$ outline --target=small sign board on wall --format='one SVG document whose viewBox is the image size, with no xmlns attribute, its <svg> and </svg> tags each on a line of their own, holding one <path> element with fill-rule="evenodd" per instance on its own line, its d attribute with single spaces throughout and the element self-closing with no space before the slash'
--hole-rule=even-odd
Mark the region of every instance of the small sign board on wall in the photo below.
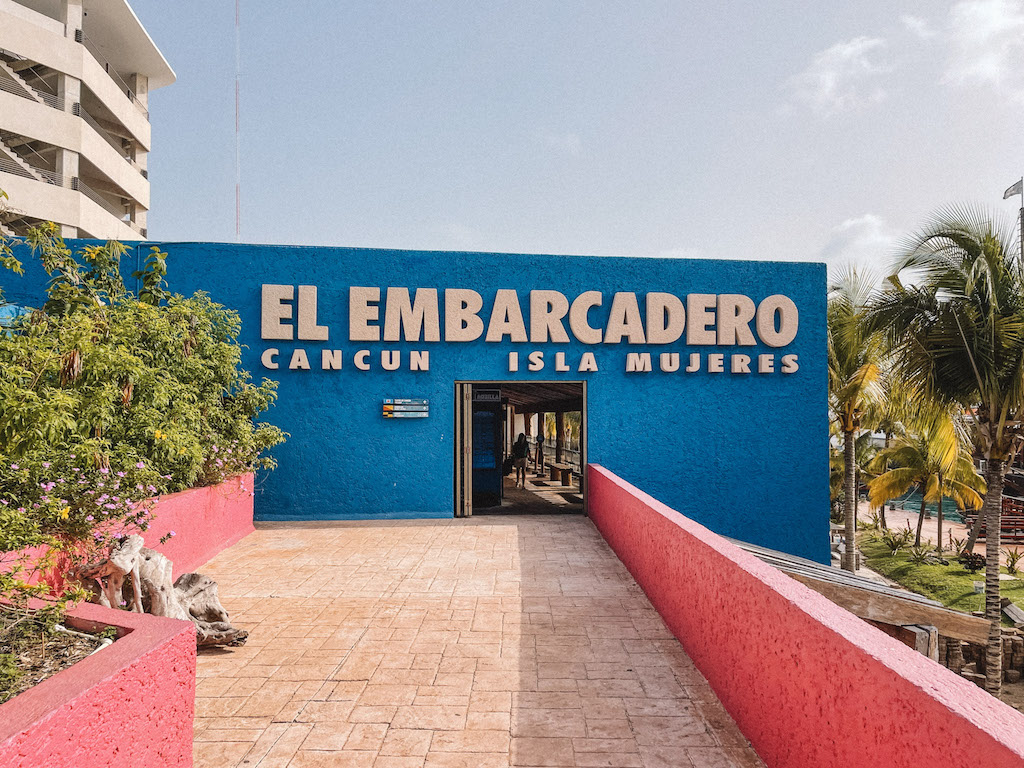
<svg viewBox="0 0 1024 768">
<path fill-rule="evenodd" d="M 383 404 L 383 418 L 427 418 L 429 415 L 429 399 L 384 399 Z"/>
</svg>

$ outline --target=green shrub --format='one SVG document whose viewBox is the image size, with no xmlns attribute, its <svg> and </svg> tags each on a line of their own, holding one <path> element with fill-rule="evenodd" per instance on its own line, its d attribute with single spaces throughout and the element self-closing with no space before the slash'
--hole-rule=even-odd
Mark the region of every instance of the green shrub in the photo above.
<svg viewBox="0 0 1024 768">
<path fill-rule="evenodd" d="M 910 545 L 915 537 L 913 532 L 907 527 L 903 529 L 894 530 L 890 529 L 881 537 L 881 541 L 889 550 L 891 555 L 895 555 L 902 549 Z"/>
<path fill-rule="evenodd" d="M 187 298 L 165 291 L 166 255 L 153 247 L 143 269 L 135 274 L 142 286 L 138 296 L 127 290 L 118 265 L 126 249 L 116 241 L 71 252 L 52 224 L 34 229 L 27 241 L 50 277 L 45 304 L 12 321 L 0 334 L 0 553 L 44 544 L 76 559 L 86 559 L 114 539 L 148 527 L 150 508 L 143 500 L 167 492 L 217 483 L 231 476 L 275 464 L 264 452 L 285 438 L 278 428 L 253 421 L 274 402 L 276 383 L 266 379 L 255 385 L 241 365 L 240 318 L 201 292 Z M 21 267 L 5 243 L 0 242 L 0 264 L 20 273 Z M 3 596 L 15 587 L 9 576 L 0 586 Z M 28 571 L 23 567 L 19 583 L 26 584 Z"/>
<path fill-rule="evenodd" d="M 1018 565 L 1022 557 L 1024 557 L 1024 553 L 1016 549 L 1003 549 L 1003 554 L 1006 559 L 1006 568 L 1009 575 L 1017 575 L 1019 571 Z"/>
</svg>

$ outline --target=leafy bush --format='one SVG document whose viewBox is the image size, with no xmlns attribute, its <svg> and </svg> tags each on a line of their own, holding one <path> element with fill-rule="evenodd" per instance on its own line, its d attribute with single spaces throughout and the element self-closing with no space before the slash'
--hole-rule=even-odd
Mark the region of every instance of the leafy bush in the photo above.
<svg viewBox="0 0 1024 768">
<path fill-rule="evenodd" d="M 264 452 L 285 438 L 279 429 L 253 420 L 274 402 L 276 383 L 266 380 L 256 386 L 241 366 L 240 317 L 200 292 L 187 298 L 165 291 L 166 255 L 153 247 L 143 269 L 134 274 L 143 285 L 137 296 L 126 288 L 119 266 L 126 247 L 115 242 L 71 252 L 51 223 L 33 230 L 27 241 L 50 277 L 45 304 L 12 321 L 0 335 L 0 552 L 15 552 L 26 547 L 44 546 L 77 560 L 86 559 L 116 538 L 147 528 L 151 509 L 142 501 L 162 493 L 221 482 L 231 475 L 276 465 Z M 32 565 L 3 564 L 0 556 L 0 594 L 7 596 L 20 585 L 25 595 Z M 0 265 L 20 273 L 22 267 L 5 243 L 0 242 Z"/>
<path fill-rule="evenodd" d="M 900 550 L 910 545 L 915 537 L 914 532 L 908 526 L 902 529 L 896 530 L 889 529 L 880 539 L 888 549 L 892 555 L 896 555 Z"/>
<path fill-rule="evenodd" d="M 926 545 L 918 545 L 910 548 L 908 557 L 909 561 L 915 564 L 923 564 L 931 562 L 935 559 L 932 557 L 933 551 L 933 547 Z"/>
<path fill-rule="evenodd" d="M 986 563 L 985 557 L 980 554 L 971 553 L 964 551 L 958 558 L 966 570 L 975 573 L 985 567 Z"/>
</svg>

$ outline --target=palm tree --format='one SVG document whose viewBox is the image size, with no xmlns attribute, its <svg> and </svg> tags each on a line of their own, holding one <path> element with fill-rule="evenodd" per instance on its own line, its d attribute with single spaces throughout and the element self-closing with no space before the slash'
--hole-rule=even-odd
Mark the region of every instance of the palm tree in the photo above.
<svg viewBox="0 0 1024 768">
<path fill-rule="evenodd" d="M 863 313 L 871 292 L 871 282 L 854 268 L 847 268 L 830 288 L 827 311 L 828 328 L 829 404 L 831 414 L 842 434 L 845 478 L 844 509 L 846 547 L 841 564 L 844 569 L 854 572 L 856 561 L 856 456 L 855 441 L 857 432 L 862 428 L 862 417 L 867 409 L 880 398 L 879 380 L 882 351 L 880 334 L 869 331 L 863 320 Z"/>
<path fill-rule="evenodd" d="M 887 288 L 871 311 L 871 327 L 887 330 L 894 348 L 896 371 L 932 401 L 961 406 L 973 421 L 975 445 L 985 460 L 986 491 L 983 508 L 986 525 L 986 616 L 991 622 L 985 665 L 987 690 L 996 694 L 1001 686 L 1001 650 L 999 570 L 1001 503 L 1006 468 L 1017 450 L 1024 407 L 1024 268 L 1019 257 L 1013 229 L 996 226 L 990 217 L 967 209 L 952 209 L 940 214 L 909 241 Z M 904 284 L 901 275 L 920 281 L 917 285 Z"/>
<path fill-rule="evenodd" d="M 873 467 L 882 472 L 869 483 L 869 498 L 873 508 L 883 505 L 891 498 L 902 495 L 917 485 L 921 490 L 922 497 L 914 545 L 919 547 L 927 502 L 938 502 L 940 512 L 938 536 L 941 548 L 941 504 L 944 497 L 951 497 L 960 509 L 981 505 L 982 498 L 979 494 L 985 490 L 984 482 L 974 469 L 972 455 L 951 414 L 934 407 L 923 411 L 914 424 L 912 433 L 897 438 L 892 446 L 879 452 Z M 895 466 L 885 470 L 890 463 Z"/>
</svg>

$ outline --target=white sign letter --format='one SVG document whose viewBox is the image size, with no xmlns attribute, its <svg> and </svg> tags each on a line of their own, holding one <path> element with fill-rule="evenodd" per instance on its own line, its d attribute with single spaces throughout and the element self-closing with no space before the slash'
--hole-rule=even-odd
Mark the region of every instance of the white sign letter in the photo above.
<svg viewBox="0 0 1024 768">
<path fill-rule="evenodd" d="M 379 317 L 379 308 L 376 303 L 380 301 L 380 287 L 351 287 L 349 294 L 349 341 L 380 341 L 380 327 L 370 324 L 377 321 Z"/>
<path fill-rule="evenodd" d="M 784 347 L 794 340 L 798 331 L 799 312 L 794 302 L 789 298 L 783 295 L 773 295 L 764 299 L 758 307 L 756 315 L 757 333 L 763 343 L 770 347 Z M 778 327 L 776 327 L 776 313 L 779 317 Z"/>
<path fill-rule="evenodd" d="M 512 289 L 498 289 L 495 295 L 495 299 L 485 340 L 489 342 L 501 342 L 507 334 L 512 342 L 526 342 L 528 339 L 524 320 L 516 291 Z"/>
<path fill-rule="evenodd" d="M 286 285 L 263 284 L 261 294 L 261 338 L 271 340 L 293 340 L 293 327 L 280 321 L 292 319 L 292 306 L 283 302 L 294 300 L 294 286 Z"/>
<path fill-rule="evenodd" d="M 445 289 L 445 340 L 452 342 L 468 342 L 476 340 L 483 332 L 484 328 L 483 321 L 477 316 L 483 305 L 483 299 L 478 292 L 466 289 Z"/>
</svg>

